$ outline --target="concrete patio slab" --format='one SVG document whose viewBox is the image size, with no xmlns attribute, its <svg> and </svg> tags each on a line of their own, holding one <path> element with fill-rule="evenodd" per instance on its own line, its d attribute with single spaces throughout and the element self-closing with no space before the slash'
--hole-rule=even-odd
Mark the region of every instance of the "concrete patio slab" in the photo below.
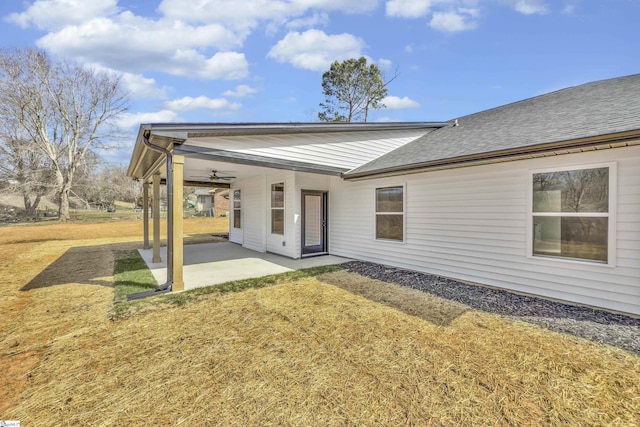
<svg viewBox="0 0 640 427">
<path fill-rule="evenodd" d="M 268 275 L 321 266 L 338 264 L 351 261 L 351 259 L 328 255 L 298 259 L 293 259 L 270 253 L 262 253 L 247 249 L 237 244 L 224 242 L 184 245 L 184 276 L 185 290 L 218 284 L 230 281 L 261 277 Z M 159 284 L 165 283 L 167 274 L 166 253 L 166 247 L 161 247 L 161 263 L 152 263 L 152 249 L 144 250 L 140 248 L 139 252 Z"/>
</svg>

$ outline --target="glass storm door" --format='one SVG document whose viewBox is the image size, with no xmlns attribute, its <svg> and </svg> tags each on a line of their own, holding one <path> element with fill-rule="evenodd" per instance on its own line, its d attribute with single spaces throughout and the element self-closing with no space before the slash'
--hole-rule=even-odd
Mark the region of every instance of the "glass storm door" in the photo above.
<svg viewBox="0 0 640 427">
<path fill-rule="evenodd" d="M 327 230 L 327 192 L 310 191 L 302 190 L 302 254 L 317 254 L 326 252 Z"/>
</svg>

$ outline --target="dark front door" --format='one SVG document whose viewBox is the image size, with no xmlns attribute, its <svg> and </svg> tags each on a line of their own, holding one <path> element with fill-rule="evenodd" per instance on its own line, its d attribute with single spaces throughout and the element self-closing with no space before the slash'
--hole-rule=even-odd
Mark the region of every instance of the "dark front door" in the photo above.
<svg viewBox="0 0 640 427">
<path fill-rule="evenodd" d="M 318 191 L 302 190 L 302 255 L 326 253 L 327 235 L 327 193 Z"/>
</svg>

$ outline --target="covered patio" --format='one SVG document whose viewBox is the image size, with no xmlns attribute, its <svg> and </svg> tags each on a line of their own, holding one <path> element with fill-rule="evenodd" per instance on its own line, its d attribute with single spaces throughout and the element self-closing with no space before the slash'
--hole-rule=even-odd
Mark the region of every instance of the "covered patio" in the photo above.
<svg viewBox="0 0 640 427">
<path fill-rule="evenodd" d="M 251 250 L 230 242 L 215 242 L 184 245 L 184 257 L 183 270 L 184 290 L 192 289 L 219 284 L 226 282 L 260 277 L 302 269 L 344 263 L 352 260 L 346 258 L 330 255 L 308 258 L 294 259 L 270 253 L 263 253 Z M 153 249 L 139 249 L 140 253 L 158 283 L 163 285 L 167 280 L 167 264 L 166 247 L 161 247 L 160 252 L 161 262 L 153 262 Z"/>
<path fill-rule="evenodd" d="M 340 262 L 339 258 L 330 256 L 329 230 L 330 224 L 328 203 L 331 180 L 360 165 L 440 127 L 443 123 L 290 123 L 252 124 L 246 123 L 144 124 L 140 127 L 127 175 L 143 182 L 144 240 L 143 254 L 160 285 L 159 291 L 179 291 L 244 278 Z M 240 246 L 228 245 L 219 251 L 183 245 L 183 186 L 232 189 L 233 195 L 231 202 L 229 240 Z M 160 185 L 167 187 L 167 249 L 162 249 L 160 243 Z M 326 255 L 321 259 L 300 259 Z"/>
</svg>

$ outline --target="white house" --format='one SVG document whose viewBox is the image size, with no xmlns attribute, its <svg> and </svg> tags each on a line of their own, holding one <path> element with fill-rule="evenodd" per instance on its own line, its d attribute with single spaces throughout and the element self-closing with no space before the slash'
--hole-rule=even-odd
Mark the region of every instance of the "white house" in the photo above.
<svg viewBox="0 0 640 427">
<path fill-rule="evenodd" d="M 155 124 L 141 125 L 128 174 L 155 184 L 167 179 L 176 198 L 184 182 L 193 182 L 207 170 L 229 170 L 236 178 L 230 182 L 230 240 L 253 250 L 271 252 L 294 258 L 327 253 L 386 264 L 531 294 L 640 315 L 640 74 L 581 85 L 440 123 L 185 124 Z M 171 222 L 181 230 L 172 230 L 173 286 L 182 290 L 181 215 L 176 208 Z"/>
<path fill-rule="evenodd" d="M 199 188 L 195 190 L 194 194 L 196 198 L 195 208 L 196 212 L 211 212 L 213 208 L 214 204 L 214 195 L 211 189 Z"/>
</svg>

